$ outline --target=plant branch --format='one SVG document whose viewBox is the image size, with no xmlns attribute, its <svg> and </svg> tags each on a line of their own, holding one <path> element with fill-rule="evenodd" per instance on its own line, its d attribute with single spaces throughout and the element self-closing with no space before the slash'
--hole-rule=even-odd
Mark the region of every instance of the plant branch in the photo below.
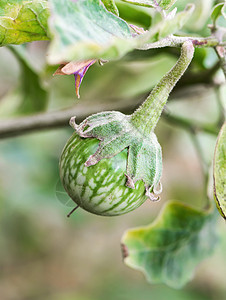
<svg viewBox="0 0 226 300">
<path fill-rule="evenodd" d="M 220 67 L 220 63 L 218 60 L 215 65 L 208 69 L 206 69 L 198 73 L 194 72 L 189 72 L 189 69 L 187 73 L 184 74 L 184 75 L 180 80 L 177 85 L 177 87 L 182 87 L 190 85 L 204 84 L 213 84 L 213 77 Z"/>
<path fill-rule="evenodd" d="M 210 200 L 206 195 L 207 188 L 208 184 L 209 172 L 209 166 L 206 160 L 204 155 L 203 150 L 198 139 L 197 134 L 197 133 L 201 131 L 218 136 L 218 129 L 212 125 L 202 124 L 195 124 L 189 120 L 185 118 L 170 114 L 169 112 L 163 112 L 162 116 L 170 123 L 181 127 L 188 131 L 199 158 L 200 163 L 202 170 L 204 180 L 203 185 L 203 197 L 205 201 L 205 208 L 211 206 Z M 208 200 L 207 204 L 206 202 L 206 197 Z"/>
<path fill-rule="evenodd" d="M 220 44 L 218 39 L 214 37 L 208 37 L 204 38 L 200 37 L 181 37 L 172 35 L 153 43 L 148 43 L 139 48 L 139 50 L 145 50 L 158 48 L 169 47 L 181 47 L 185 41 L 191 41 L 195 47 L 201 48 L 206 47 L 215 47 L 219 45 L 223 46 L 226 44 L 224 43 Z"/>
<path fill-rule="evenodd" d="M 192 134 L 190 135 L 197 152 L 198 156 L 199 156 L 199 160 L 201 161 L 202 170 L 204 175 L 208 178 L 208 173 L 209 167 L 208 163 L 207 163 L 201 146 L 196 133 L 195 134 L 193 133 L 194 134 L 190 133 Z"/>
<path fill-rule="evenodd" d="M 221 68 L 223 71 L 223 72 L 226 79 L 226 45 L 225 47 L 221 46 L 217 46 L 216 48 L 215 46 L 215 52 L 217 53 L 220 63 Z"/>
<path fill-rule="evenodd" d="M 220 91 L 220 85 L 216 85 L 214 89 L 215 91 L 217 103 L 219 111 L 218 124 L 219 127 L 221 127 L 226 118 L 226 110 L 223 104 L 224 99 L 222 99 Z"/>
<path fill-rule="evenodd" d="M 168 123 L 181 127 L 187 130 L 191 133 L 205 132 L 209 134 L 216 135 L 217 137 L 219 129 L 217 128 L 211 124 L 203 124 L 196 122 L 190 120 L 183 117 L 172 114 L 167 110 L 164 110 L 162 116 Z"/>
<path fill-rule="evenodd" d="M 203 175 L 203 199 L 205 204 L 205 208 L 207 208 L 211 207 L 211 201 L 209 200 L 212 200 L 207 197 L 208 182 L 209 176 L 209 170 L 210 166 L 207 162 L 202 148 L 200 142 L 196 133 L 190 133 L 190 136 L 197 153 L 201 167 Z"/>
<path fill-rule="evenodd" d="M 69 126 L 69 121 L 72 116 L 76 116 L 78 123 L 84 119 L 89 115 L 96 113 L 100 111 L 117 110 L 126 113 L 131 113 L 137 106 L 141 102 L 141 97 L 137 98 L 121 101 L 112 101 L 108 103 L 94 102 L 92 104 L 83 102 L 80 104 L 79 102 L 76 106 L 63 110 L 57 111 L 44 113 L 35 115 L 5 120 L 0 121 L 0 139 L 22 135 L 24 134 L 42 130 L 53 129 Z"/>
<path fill-rule="evenodd" d="M 49 112 L 31 116 L 21 117 L 15 119 L 11 119 L 5 120 L 0 121 L 0 139 L 19 136 L 27 133 L 31 133 L 36 131 L 53 129 L 60 128 L 68 126 L 69 119 L 76 114 L 77 121 L 79 122 L 86 118 L 89 115 L 101 111 L 114 109 L 119 110 L 124 113 L 129 113 L 133 111 L 141 101 L 141 98 L 135 98 L 124 101 L 117 101 L 110 103 L 95 103 L 92 105 L 88 105 L 84 103 L 68 109 L 53 112 Z M 210 134 L 217 135 L 218 133 L 218 129 L 212 125 L 204 124 L 200 124 L 194 123 L 190 120 L 172 114 L 167 110 L 165 110 L 162 115 L 165 120 L 171 124 L 179 126 L 193 133 L 202 131 Z"/>
<path fill-rule="evenodd" d="M 218 45 L 213 46 L 216 53 L 219 59 L 221 68 L 222 68 L 225 78 L 226 80 L 226 43 L 224 39 L 224 38 L 226 35 L 226 28 L 218 26 L 215 24 L 207 26 L 210 28 L 212 35 L 213 36 L 218 39 L 219 42 Z"/>
</svg>

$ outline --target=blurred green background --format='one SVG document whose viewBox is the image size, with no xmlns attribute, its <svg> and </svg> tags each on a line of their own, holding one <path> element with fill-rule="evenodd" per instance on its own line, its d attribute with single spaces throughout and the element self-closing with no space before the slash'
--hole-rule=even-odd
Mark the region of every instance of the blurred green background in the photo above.
<svg viewBox="0 0 226 300">
<path fill-rule="evenodd" d="M 163 117 L 156 130 L 159 141 L 163 149 L 163 187 L 162 202 L 152 203 L 148 201 L 135 211 L 123 216 L 110 218 L 96 216 L 79 209 L 69 219 L 65 216 L 72 209 L 62 204 L 56 193 L 59 183 L 58 160 L 63 147 L 73 130 L 69 128 L 43 131 L 13 138 L 0 140 L 0 299 L 7 300 L 107 300 L 167 299 L 172 300 L 226 300 L 226 274 L 225 259 L 226 247 L 225 224 L 220 217 L 218 222 L 219 242 L 214 255 L 199 265 L 192 281 L 181 290 L 175 290 L 164 285 L 150 285 L 140 272 L 130 269 L 123 264 L 120 246 L 120 240 L 124 231 L 129 228 L 150 223 L 157 215 L 164 202 L 173 199 L 185 202 L 197 207 L 203 207 L 206 201 L 203 190 L 204 183 L 201 165 L 196 151 L 188 133 L 179 127 L 171 126 Z M 91 67 L 83 81 L 80 92 L 81 100 L 76 99 L 73 76 L 51 77 L 56 67 L 45 66 L 46 42 L 35 42 L 28 45 L 26 59 L 39 76 L 42 87 L 48 92 L 44 108 L 50 111 L 66 108 L 82 103 L 85 111 L 90 103 L 97 103 L 98 109 L 104 101 L 113 102 L 117 99 L 124 101 L 134 98 L 141 102 L 143 98 L 176 61 L 179 51 L 165 49 L 142 52 L 134 51 L 121 60 Z M 207 122 L 215 124 L 219 116 L 219 94 L 224 95 L 225 87 L 216 92 L 216 88 L 208 82 L 201 82 L 196 84 L 192 83 L 176 89 L 167 105 L 167 110 L 195 121 Z M 17 117 L 19 111 L 21 116 L 30 113 L 26 110 L 28 98 L 22 96 L 21 83 L 21 70 L 18 61 L 9 49 L 4 48 L 0 50 L 0 120 Z M 216 56 L 211 49 L 198 49 L 192 67 L 194 73 L 204 71 L 216 64 Z M 198 137 L 206 160 L 210 164 L 216 140 L 216 136 L 201 133 Z M 215 76 L 215 81 L 221 81 L 222 75 L 220 71 Z"/>
</svg>

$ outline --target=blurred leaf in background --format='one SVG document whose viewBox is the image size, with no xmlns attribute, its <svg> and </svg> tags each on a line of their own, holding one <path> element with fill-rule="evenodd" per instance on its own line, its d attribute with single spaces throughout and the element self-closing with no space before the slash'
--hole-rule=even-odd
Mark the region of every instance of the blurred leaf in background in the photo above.
<svg viewBox="0 0 226 300">
<path fill-rule="evenodd" d="M 20 101 L 19 107 L 16 108 L 16 114 L 24 114 L 22 115 L 38 112 L 44 111 L 47 107 L 48 95 L 47 91 L 42 86 L 40 81 L 41 81 L 40 75 L 38 73 L 30 63 L 27 57 L 27 51 L 25 45 L 19 45 L 17 46 L 10 46 L 9 50 L 10 49 L 14 54 L 18 61 L 20 65 L 20 80 L 19 87 L 16 88 L 15 93 L 21 100 Z"/>
</svg>

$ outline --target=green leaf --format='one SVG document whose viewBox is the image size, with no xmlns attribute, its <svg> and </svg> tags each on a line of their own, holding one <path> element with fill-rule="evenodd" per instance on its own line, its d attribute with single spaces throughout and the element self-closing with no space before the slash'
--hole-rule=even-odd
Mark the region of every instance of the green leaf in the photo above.
<svg viewBox="0 0 226 300">
<path fill-rule="evenodd" d="M 194 10 L 194 5 L 192 4 L 188 4 L 185 9 L 185 10 L 178 13 L 172 18 L 167 18 L 158 23 L 153 27 L 150 28 L 149 32 L 144 34 L 142 38 L 141 36 L 140 42 L 143 38 L 145 44 L 145 42 L 147 42 L 147 37 L 149 37 L 148 42 L 155 42 L 171 34 L 175 33 L 182 28 L 189 19 L 191 16 Z"/>
<path fill-rule="evenodd" d="M 109 60 L 119 58 L 135 48 L 139 48 L 148 42 L 153 42 L 158 40 L 181 29 L 188 20 L 194 9 L 194 5 L 190 4 L 181 12 L 172 17 L 172 16 L 161 21 L 142 34 L 132 34 L 128 25 L 125 21 L 108 11 L 100 0 L 85 0 L 69 1 L 63 0 L 60 2 L 56 0 L 51 0 L 52 3 L 51 16 L 49 24 L 53 37 L 49 50 L 48 61 L 51 64 L 63 63 L 75 60 L 79 60 L 100 58 Z"/>
<path fill-rule="evenodd" d="M 225 2 L 223 7 L 221 11 L 221 12 L 223 16 L 225 20 L 226 18 L 226 2 Z"/>
<path fill-rule="evenodd" d="M 124 150 L 126 148 L 128 148 L 128 156 L 126 168 L 126 173 L 127 181 L 126 185 L 134 190 L 136 181 L 142 180 L 144 183 L 146 191 L 145 195 L 151 200 L 155 201 L 159 199 L 159 193 L 158 189 L 162 171 L 162 152 L 156 136 L 153 132 L 146 137 L 133 124 L 130 117 L 116 111 L 111 111 L 94 114 L 88 117 L 81 123 L 77 125 L 73 116 L 71 119 L 70 124 L 75 130 L 78 135 L 83 138 L 95 138 L 101 140 L 95 153 L 91 155 L 85 163 L 85 167 L 96 165 L 99 161 L 113 157 Z"/>
<path fill-rule="evenodd" d="M 119 13 L 116 5 L 115 4 L 114 0 L 102 0 L 102 4 L 103 3 L 107 10 L 118 16 L 119 16 Z"/>
<path fill-rule="evenodd" d="M 144 273 L 148 281 L 152 283 L 164 283 L 175 288 L 180 288 L 192 278 L 195 266 L 212 252 L 216 241 L 216 237 L 214 231 L 214 218 L 213 214 L 203 212 L 190 207 L 178 202 L 168 202 L 159 216 L 152 224 L 142 227 L 128 230 L 124 235 L 122 239 L 124 258 L 125 264 Z"/>
<path fill-rule="evenodd" d="M 52 15 L 50 19 L 50 29 L 53 35 L 53 40 L 50 46 L 49 57 L 49 62 L 52 64 L 81 59 L 94 58 L 118 58 L 127 52 L 133 45 L 132 35 L 126 22 L 108 11 L 99 0 L 89 0 L 85 1 L 81 0 L 73 1 L 64 0 L 60 1 L 55 0 L 51 0 L 52 6 Z"/>
<path fill-rule="evenodd" d="M 167 10 L 168 9 L 178 0 L 162 0 L 163 1 L 160 1 L 159 5 L 161 6 L 159 7 L 163 7 L 162 8 Z"/>
<path fill-rule="evenodd" d="M 13 0 L 1 0 L 0 5 L 0 46 L 4 46 L 10 44 L 20 44 L 33 41 L 40 40 L 48 40 L 47 25 L 47 21 L 49 14 L 48 5 L 47 1 L 43 0 L 36 0 L 32 1 L 18 0 L 19 1 Z"/>
<path fill-rule="evenodd" d="M 17 110 L 17 114 L 27 114 L 44 111 L 46 109 L 48 98 L 48 94 L 46 90 L 41 86 L 40 79 L 39 75 L 36 70 L 32 67 L 27 58 L 26 47 L 23 45 L 16 46 L 12 46 L 8 48 L 14 53 L 20 64 L 21 70 L 20 77 L 19 96 L 21 97 L 20 101 L 20 105 Z"/>
<path fill-rule="evenodd" d="M 224 123 L 219 134 L 216 146 L 214 158 L 214 194 L 217 207 L 222 216 L 226 219 L 226 186 L 225 182 L 226 178 L 226 123 Z"/>
<path fill-rule="evenodd" d="M 163 22 L 159 24 L 159 28 L 158 39 L 160 39 L 167 36 L 167 35 L 175 33 L 183 27 L 189 19 L 193 12 L 195 7 L 193 4 L 188 4 L 185 9 L 184 11 L 177 13 L 173 19 L 167 19 Z"/>
<path fill-rule="evenodd" d="M 216 24 L 217 19 L 222 15 L 222 10 L 225 4 L 224 3 L 220 3 L 216 5 L 215 5 L 213 9 L 211 14 L 211 18 L 213 22 L 213 24 Z"/>
</svg>

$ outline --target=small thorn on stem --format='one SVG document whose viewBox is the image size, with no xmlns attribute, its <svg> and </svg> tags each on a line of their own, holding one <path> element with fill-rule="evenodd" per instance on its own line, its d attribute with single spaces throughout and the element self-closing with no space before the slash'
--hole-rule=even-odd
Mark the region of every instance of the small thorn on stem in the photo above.
<svg viewBox="0 0 226 300">
<path fill-rule="evenodd" d="M 79 208 L 79 205 L 76 206 L 76 207 L 71 210 L 73 211 L 70 211 L 67 215 L 68 219 L 70 217 L 73 212 Z"/>
</svg>

